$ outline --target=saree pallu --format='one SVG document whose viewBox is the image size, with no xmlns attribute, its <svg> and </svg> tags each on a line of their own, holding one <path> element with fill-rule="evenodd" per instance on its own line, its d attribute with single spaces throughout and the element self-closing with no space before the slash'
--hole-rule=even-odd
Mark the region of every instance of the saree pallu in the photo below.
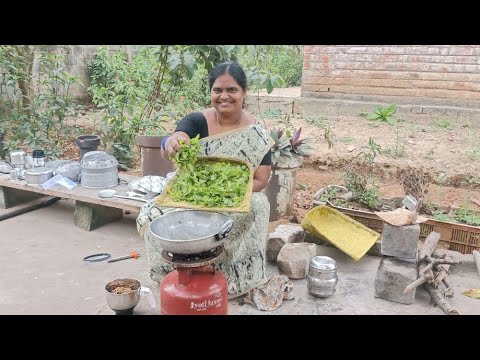
<svg viewBox="0 0 480 360">
<path fill-rule="evenodd" d="M 263 192 L 253 192 L 251 200 L 251 210 L 247 213 L 224 213 L 234 221 L 235 225 L 224 243 L 224 253 L 213 266 L 227 277 L 229 298 L 239 296 L 260 285 L 266 281 L 266 243 L 268 235 L 268 229 L 270 206 L 267 198 Z M 259 123 L 233 131 L 200 139 L 205 155 L 233 157 L 250 162 L 254 170 L 259 166 L 263 158 L 271 147 L 271 139 L 269 135 Z M 148 227 L 151 221 L 161 215 L 153 201 L 143 206 L 137 220 L 137 230 L 144 240 L 150 269 L 150 278 L 159 283 L 165 275 L 172 271 L 173 267 L 163 260 L 161 256 L 162 249 L 150 234 Z M 179 211 L 183 209 L 161 208 L 164 213 Z"/>
</svg>

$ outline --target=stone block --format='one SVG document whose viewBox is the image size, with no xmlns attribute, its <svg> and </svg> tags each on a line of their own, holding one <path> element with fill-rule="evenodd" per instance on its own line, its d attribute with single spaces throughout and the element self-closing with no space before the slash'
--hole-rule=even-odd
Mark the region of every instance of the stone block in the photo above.
<svg viewBox="0 0 480 360">
<path fill-rule="evenodd" d="M 394 258 L 388 257 L 384 257 L 380 262 L 374 283 L 375 291 L 375 296 L 387 300 L 404 304 L 411 304 L 414 302 L 416 290 L 414 290 L 406 294 L 402 293 L 408 285 L 417 279 L 418 275 L 417 266 L 415 263 L 408 262 Z"/>
<path fill-rule="evenodd" d="M 74 216 L 74 224 L 79 227 L 85 230 L 90 231 L 95 229 L 105 224 L 122 218 L 124 210 L 95 204 L 86 203 L 80 201 L 76 201 Z"/>
<path fill-rule="evenodd" d="M 277 227 L 274 232 L 270 233 L 268 238 L 266 254 L 267 260 L 272 262 L 276 262 L 279 253 L 283 246 L 288 243 L 296 243 L 304 241 L 305 233 L 304 229 L 300 225 L 296 224 L 282 224 Z"/>
<path fill-rule="evenodd" d="M 384 224 L 381 239 L 381 251 L 382 255 L 391 256 L 409 259 L 416 259 L 418 247 L 418 243 L 420 232 L 420 224 L 399 226 L 394 226 L 384 222 Z"/>
<path fill-rule="evenodd" d="M 277 258 L 277 266 L 280 274 L 285 275 L 291 279 L 301 279 L 306 277 L 310 258 L 316 255 L 316 244 L 300 243 L 290 243 L 283 246 Z"/>
</svg>

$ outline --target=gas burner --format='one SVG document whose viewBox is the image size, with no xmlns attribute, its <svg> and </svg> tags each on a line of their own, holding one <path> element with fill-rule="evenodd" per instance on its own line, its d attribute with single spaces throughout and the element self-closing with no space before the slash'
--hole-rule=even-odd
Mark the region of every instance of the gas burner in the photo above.
<svg viewBox="0 0 480 360">
<path fill-rule="evenodd" d="M 196 254 L 174 254 L 170 252 L 163 250 L 161 255 L 164 260 L 170 264 L 175 267 L 179 266 L 182 267 L 198 267 L 207 265 L 211 263 L 219 257 L 223 252 L 223 246 L 219 246 L 211 250 Z"/>
</svg>

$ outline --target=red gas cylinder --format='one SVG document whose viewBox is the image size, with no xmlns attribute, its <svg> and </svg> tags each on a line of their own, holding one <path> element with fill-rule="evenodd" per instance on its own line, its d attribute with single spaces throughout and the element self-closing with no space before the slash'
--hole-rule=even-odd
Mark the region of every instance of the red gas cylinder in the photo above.
<svg viewBox="0 0 480 360">
<path fill-rule="evenodd" d="M 168 315 L 227 315 L 228 309 L 228 297 L 227 282 L 225 277 L 221 272 L 217 271 L 210 265 L 185 268 L 179 267 L 165 276 L 161 282 L 160 289 L 161 313 Z"/>
</svg>

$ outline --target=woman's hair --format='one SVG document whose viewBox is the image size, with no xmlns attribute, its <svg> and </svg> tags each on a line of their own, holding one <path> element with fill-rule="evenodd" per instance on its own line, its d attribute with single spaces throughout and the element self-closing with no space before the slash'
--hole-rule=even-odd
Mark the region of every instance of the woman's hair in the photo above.
<svg viewBox="0 0 480 360">
<path fill-rule="evenodd" d="M 225 62 L 215 66 L 210 72 L 208 77 L 209 83 L 209 90 L 211 91 L 213 84 L 218 77 L 223 75 L 227 73 L 234 78 L 236 82 L 240 85 L 245 93 L 247 89 L 247 78 L 245 73 L 242 67 L 236 62 Z"/>
</svg>

